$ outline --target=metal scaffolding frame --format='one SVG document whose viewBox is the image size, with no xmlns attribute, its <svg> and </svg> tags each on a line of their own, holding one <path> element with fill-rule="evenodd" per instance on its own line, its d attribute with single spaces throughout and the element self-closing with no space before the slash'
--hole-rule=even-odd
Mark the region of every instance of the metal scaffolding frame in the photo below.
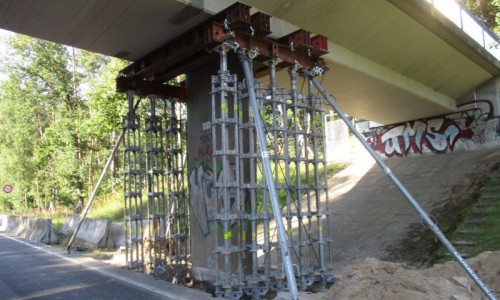
<svg viewBox="0 0 500 300">
<path fill-rule="evenodd" d="M 220 70 L 211 80 L 213 180 L 215 214 L 211 217 L 216 222 L 215 247 L 217 279 L 214 283 L 216 295 L 232 299 L 239 299 L 245 294 L 257 300 L 271 290 L 291 290 L 293 296 L 299 290 L 323 290 L 333 279 L 331 271 L 331 243 L 327 210 L 328 190 L 326 184 L 326 161 L 324 147 L 324 118 L 323 101 L 310 90 L 307 95 L 297 88 L 297 74 L 295 66 L 289 68 L 291 91 L 286 91 L 276 83 L 276 61 L 268 61 L 270 81 L 266 88 L 249 74 L 253 73 L 251 59 L 242 59 L 244 68 L 248 68 L 245 80 L 239 81 L 237 76 L 229 72 L 227 65 L 228 48 L 226 44 L 219 48 Z M 133 96 L 129 94 L 130 112 L 124 119 L 124 202 L 127 264 L 129 268 L 146 271 L 159 277 L 168 268 L 174 269 L 174 282 L 185 283 L 190 250 L 189 211 L 185 182 L 185 123 L 182 103 L 151 96 L 143 133 L 141 128 L 139 115 L 133 110 Z M 148 206 L 143 207 L 143 183 Z"/>
<path fill-rule="evenodd" d="M 123 158 L 124 168 L 124 207 L 126 263 L 129 268 L 142 270 L 144 267 L 143 222 L 142 187 L 142 153 L 141 140 L 140 117 L 135 113 L 134 106 L 134 96 L 130 93 L 128 94 L 129 110 L 127 116 L 123 117 L 123 127 L 124 131 L 123 146 L 124 160 Z"/>
<path fill-rule="evenodd" d="M 244 198 L 245 210 L 242 223 L 249 225 L 243 228 L 243 238 L 247 248 L 243 249 L 243 256 L 249 258 L 245 262 L 252 265 L 245 274 L 245 284 L 244 293 L 257 299 L 266 294 L 272 286 L 270 276 L 273 272 L 271 258 L 271 250 L 277 245 L 270 243 L 270 227 L 272 216 L 269 192 L 265 183 L 266 178 L 262 171 L 262 158 L 258 149 L 257 135 L 255 124 L 254 112 L 249 104 L 248 78 L 238 84 L 238 88 L 240 123 L 240 150 L 241 194 Z M 264 93 L 261 82 L 254 81 L 253 85 L 256 98 L 259 103 L 263 103 Z M 261 106 L 259 111 L 264 111 Z"/>
<path fill-rule="evenodd" d="M 150 116 L 145 121 L 146 182 L 147 188 L 148 233 L 146 236 L 145 247 L 148 251 L 148 265 L 146 266 L 150 273 L 158 276 L 165 270 L 162 267 L 166 265 L 167 250 L 166 229 L 166 205 L 164 172 L 164 155 L 163 140 L 162 121 L 161 117 L 157 116 L 156 101 L 155 97 L 150 97 Z"/>
<path fill-rule="evenodd" d="M 273 61 L 269 61 L 268 65 L 270 73 L 270 81 L 267 89 L 264 89 L 262 98 L 258 103 L 260 107 L 260 117 L 262 121 L 264 134 L 266 135 L 269 153 L 269 160 L 276 193 L 281 198 L 286 198 L 286 219 L 288 238 L 287 248 L 289 252 L 292 238 L 290 234 L 291 223 L 292 219 L 288 209 L 290 207 L 291 199 L 289 185 L 285 182 L 280 182 L 280 176 L 284 176 L 283 169 L 287 167 L 289 161 L 288 146 L 286 142 L 288 136 L 286 114 L 287 110 L 286 95 L 283 89 L 276 82 L 276 65 Z M 281 290 L 288 289 L 286 281 L 286 273 L 282 267 L 284 262 L 280 254 L 281 247 L 276 238 L 277 227 L 271 228 L 271 224 L 269 218 L 265 221 L 265 230 L 266 234 L 264 243 L 267 244 L 264 260 L 267 268 L 272 267 L 268 270 L 267 275 L 272 281 L 271 288 Z M 265 206 L 269 217 L 272 217 L 272 210 L 275 208 L 268 204 L 268 197 L 265 198 L 266 202 Z M 280 210 L 281 212 L 282 201 L 280 201 Z M 260 162 L 261 167 L 264 162 Z"/>
<path fill-rule="evenodd" d="M 129 92 L 129 113 L 123 119 L 124 191 L 125 247 L 126 261 L 128 268 L 140 271 L 145 271 L 158 277 L 171 268 L 175 271 L 173 281 L 180 284 L 186 284 L 187 271 L 190 251 L 189 226 L 189 204 L 186 194 L 185 175 L 186 177 L 185 158 L 186 148 L 184 144 L 185 138 L 185 105 L 176 99 L 169 98 L 165 99 L 154 96 L 149 97 L 149 107 L 146 113 L 144 132 L 141 132 L 140 118 L 133 106 L 134 96 Z M 143 203 L 143 196 L 147 196 L 147 203 Z"/>
<path fill-rule="evenodd" d="M 167 143 L 166 157 L 168 200 L 168 217 L 167 232 L 169 239 L 169 265 L 175 270 L 175 283 L 185 283 L 185 277 L 188 265 L 188 259 L 190 251 L 189 214 L 189 206 L 186 194 L 185 177 L 186 173 L 185 162 L 185 146 L 184 146 L 186 121 L 183 117 L 185 108 L 184 104 L 174 101 L 165 101 L 164 106 L 164 110 L 167 117 L 165 121 L 165 134 Z"/>
<path fill-rule="evenodd" d="M 214 169 L 213 176 L 215 199 L 216 214 L 213 218 L 221 228 L 222 232 L 217 229 L 215 235 L 216 243 L 216 267 L 217 279 L 214 284 L 216 288 L 216 295 L 238 300 L 243 294 L 243 272 L 242 261 L 243 241 L 242 218 L 244 211 L 244 205 L 240 193 L 240 157 L 239 134 L 240 120 L 238 104 L 238 93 L 237 76 L 230 74 L 227 68 L 227 51 L 221 46 L 220 51 L 220 72 L 211 78 L 212 86 L 211 98 L 212 112 L 212 129 L 213 165 Z"/>
<path fill-rule="evenodd" d="M 245 294 L 257 300 L 271 290 L 291 290 L 293 296 L 297 290 L 324 290 L 327 284 L 332 282 L 330 231 L 327 212 L 328 190 L 326 184 L 326 162 L 324 144 L 324 121 L 325 115 L 321 98 L 311 93 L 307 97 L 297 89 L 297 75 L 294 67 L 289 70 L 293 89 L 287 92 L 276 83 L 276 63 L 269 60 L 270 82 L 266 88 L 252 77 L 252 65 L 246 57 L 242 59 L 244 68 L 249 69 L 245 79 L 239 82 L 237 76 L 230 74 L 226 64 L 230 45 L 225 44 L 218 48 L 220 56 L 220 71 L 211 78 L 213 165 L 213 174 L 216 212 L 213 217 L 217 224 L 216 238 L 216 270 L 217 278 L 214 284 L 218 296 L 237 300 Z M 306 172 L 306 176 L 301 176 L 301 171 Z"/>
</svg>

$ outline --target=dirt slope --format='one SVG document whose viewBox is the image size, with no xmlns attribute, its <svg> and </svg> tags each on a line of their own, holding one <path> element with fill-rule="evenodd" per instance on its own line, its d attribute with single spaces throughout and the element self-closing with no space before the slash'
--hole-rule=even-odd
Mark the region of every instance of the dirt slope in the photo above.
<svg viewBox="0 0 500 300">
<path fill-rule="evenodd" d="M 326 293 L 307 295 L 302 295 L 309 299 L 334 299 L 338 300 L 347 299 L 454 299 L 460 300 L 465 299 L 485 299 L 484 295 L 457 262 L 453 261 L 438 265 L 428 269 L 414 270 L 403 264 L 386 262 L 371 258 L 358 261 L 338 271 L 337 275 L 340 279 Z M 500 292 L 500 251 L 495 252 L 486 252 L 467 261 L 488 287 L 489 289 Z M 493 292 L 496 297 L 500 296 L 499 292 Z"/>
<path fill-rule="evenodd" d="M 372 162 L 369 158 L 356 164 L 337 174 L 329 180 L 330 215 L 333 243 L 333 255 L 334 267 L 339 269 L 351 264 L 357 259 L 374 258 L 395 261 L 418 261 L 435 244 L 433 235 L 427 232 L 416 212 L 379 167 Z M 479 189 L 478 182 L 486 174 L 500 161 L 500 150 L 496 148 L 487 150 L 465 152 L 400 159 L 396 158 L 385 160 L 388 166 L 425 210 L 436 218 L 440 227 L 444 226 L 448 219 L 456 215 L 455 211 L 473 198 L 475 192 Z M 397 253 L 403 243 L 412 243 L 408 253 Z"/>
</svg>

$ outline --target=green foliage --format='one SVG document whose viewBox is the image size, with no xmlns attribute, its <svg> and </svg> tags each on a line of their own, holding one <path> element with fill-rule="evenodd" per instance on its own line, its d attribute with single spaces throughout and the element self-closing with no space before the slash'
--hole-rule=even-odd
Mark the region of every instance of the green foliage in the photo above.
<svg viewBox="0 0 500 300">
<path fill-rule="evenodd" d="M 454 229 L 449 235 L 451 240 L 463 240 L 475 243 L 475 246 L 469 247 L 457 246 L 457 250 L 462 253 L 467 253 L 471 258 L 485 251 L 495 251 L 500 250 L 500 231 L 498 230 L 500 223 L 500 195 L 494 191 L 488 191 L 486 187 L 496 186 L 500 185 L 500 179 L 491 177 L 483 183 L 486 189 L 484 189 L 475 205 L 473 203 L 460 212 L 463 221 L 456 225 Z M 445 258 L 449 258 L 448 253 L 445 247 L 440 245 L 435 254 L 438 259 Z M 467 224 L 466 220 L 475 220 L 474 224 Z"/>
<path fill-rule="evenodd" d="M 459 0 L 460 4 L 465 7 L 475 16 L 482 22 L 484 26 L 488 28 L 497 35 L 500 31 L 500 0 Z"/>
<path fill-rule="evenodd" d="M 63 205 L 74 206 L 78 200 L 87 198 L 111 149 L 121 127 L 121 115 L 125 113 L 126 102 L 124 96 L 115 92 L 115 77 L 127 62 L 41 40 L 15 34 L 9 41 L 10 51 L 8 60 L 4 61 L 2 70 L 9 78 L 0 84 L 0 184 L 11 184 L 15 190 L 6 198 L 0 199 L 0 209 L 26 210 L 30 208 L 45 209 L 50 202 Z M 115 174 L 120 163 L 116 161 Z"/>
<path fill-rule="evenodd" d="M 296 179 L 297 170 L 295 164 L 289 164 L 288 168 L 290 176 L 290 184 L 295 185 L 299 181 L 301 185 L 305 186 L 309 184 L 315 184 L 314 173 L 314 169 L 312 165 L 307 171 L 304 164 L 299 169 L 300 178 L 299 180 Z M 274 179 L 276 176 L 276 168 L 278 171 L 278 175 L 277 184 L 282 185 L 287 184 L 285 166 L 282 162 L 277 166 L 271 161 L 271 167 Z M 340 171 L 347 167 L 347 164 L 339 163 L 334 164 L 328 164 L 326 167 L 326 178 L 329 178 Z M 259 189 L 257 192 L 257 202 L 256 204 L 258 213 L 262 213 L 264 209 L 263 206 L 263 191 Z M 280 189 L 278 193 L 280 208 L 284 208 L 287 204 L 286 201 L 287 193 L 285 189 Z M 326 184 L 324 166 L 320 165 L 318 168 L 319 178 L 319 185 L 323 185 Z M 292 189 L 290 196 L 292 209 L 296 209 L 298 195 L 297 194 L 297 190 Z M 257 166 L 257 182 L 263 182 L 262 166 L 259 163 Z M 269 211 L 273 211 L 269 201 Z"/>
<path fill-rule="evenodd" d="M 119 193 L 104 195 L 96 199 L 92 205 L 92 209 L 90 210 L 89 217 L 108 220 L 114 222 L 119 222 L 123 221 L 124 214 L 123 203 L 123 194 Z M 143 205 L 146 205 L 147 200 L 143 200 Z"/>
<path fill-rule="evenodd" d="M 94 80 L 90 82 L 87 94 L 89 101 L 88 106 L 92 117 L 87 124 L 89 131 L 98 134 L 108 134 L 121 128 L 122 120 L 122 116 L 126 114 L 128 108 L 125 94 L 119 94 L 115 92 L 115 79 L 119 71 L 129 63 L 122 60 L 113 59 L 102 68 L 102 71 Z"/>
</svg>

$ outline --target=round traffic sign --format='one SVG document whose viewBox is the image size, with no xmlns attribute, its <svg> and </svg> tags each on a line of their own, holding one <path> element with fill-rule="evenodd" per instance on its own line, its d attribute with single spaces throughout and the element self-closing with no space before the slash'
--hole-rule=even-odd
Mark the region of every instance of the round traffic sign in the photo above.
<svg viewBox="0 0 500 300">
<path fill-rule="evenodd" d="M 6 193 L 10 193 L 12 190 L 13 189 L 11 185 L 6 185 L 3 187 L 3 191 Z"/>
</svg>

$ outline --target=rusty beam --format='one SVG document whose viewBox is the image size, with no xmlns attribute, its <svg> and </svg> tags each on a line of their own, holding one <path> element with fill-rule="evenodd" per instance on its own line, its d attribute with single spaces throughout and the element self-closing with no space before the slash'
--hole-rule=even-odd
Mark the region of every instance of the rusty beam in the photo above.
<svg viewBox="0 0 500 300">
<path fill-rule="evenodd" d="M 308 52 L 303 50 L 297 49 L 292 50 L 289 46 L 264 38 L 253 36 L 245 32 L 237 32 L 233 38 L 226 32 L 221 24 L 214 23 L 208 28 L 207 37 L 207 44 L 219 44 L 229 40 L 233 42 L 237 42 L 241 48 L 248 49 L 252 49 L 257 48 L 259 51 L 259 56 L 263 56 L 269 59 L 277 58 L 285 65 L 292 65 L 296 62 L 301 65 L 307 68 L 312 68 L 317 65 L 323 66 L 324 62 L 318 57 L 313 55 L 309 56 Z"/>
<path fill-rule="evenodd" d="M 129 77 L 138 77 L 148 79 L 158 71 L 181 60 L 200 52 L 206 45 L 204 31 L 197 28 L 175 39 L 135 62 L 130 65 L 121 71 L 121 73 Z"/>
<path fill-rule="evenodd" d="M 260 12 L 258 12 L 251 16 L 251 24 L 254 30 L 254 35 L 258 37 L 263 37 L 268 35 L 271 33 L 270 26 L 270 15 Z"/>
<path fill-rule="evenodd" d="M 133 92 L 138 95 L 145 97 L 154 95 L 158 96 L 162 98 L 177 98 L 182 101 L 185 101 L 187 95 L 185 87 L 172 86 L 153 81 L 148 81 L 120 76 L 116 79 L 117 92 L 125 93 L 129 92 Z"/>
<path fill-rule="evenodd" d="M 133 63 L 120 72 L 129 77 L 139 77 L 147 79 L 155 80 L 152 76 L 159 71 L 170 65 L 194 55 L 201 51 L 206 47 L 205 32 L 204 28 L 215 21 L 222 23 L 226 20 L 231 28 L 243 30 L 249 30 L 251 21 L 250 10 L 250 6 L 240 3 L 235 3 L 213 17 L 208 21 L 185 33 L 155 50 L 149 54 Z"/>
<path fill-rule="evenodd" d="M 250 6 L 239 3 L 235 3 L 203 24 L 185 33 L 164 45 L 122 70 L 120 74 L 134 79 L 154 81 L 163 83 L 182 73 L 187 72 L 215 58 L 206 52 L 225 42 L 236 43 L 242 48 L 247 50 L 258 49 L 259 55 L 256 59 L 257 63 L 273 59 L 279 60 L 277 67 L 284 68 L 296 63 L 307 68 L 312 68 L 317 65 L 323 67 L 326 63 L 319 57 L 327 52 L 327 39 L 322 36 L 317 36 L 311 39 L 309 31 L 299 30 L 276 41 L 266 37 L 270 32 L 270 15 L 258 12 L 250 17 Z M 264 67 L 257 75 L 262 77 L 266 72 Z M 293 47 L 289 46 L 293 43 Z"/>
<path fill-rule="evenodd" d="M 317 35 L 311 39 L 312 47 L 312 55 L 315 56 L 320 56 L 325 54 L 328 53 L 328 49 L 327 38 L 321 35 Z"/>
<path fill-rule="evenodd" d="M 302 29 L 300 29 L 283 37 L 279 39 L 278 38 L 278 42 L 294 48 L 300 50 L 304 50 L 311 49 L 313 48 L 310 36 L 310 32 Z"/>
<path fill-rule="evenodd" d="M 212 52 L 203 51 L 193 56 L 181 61 L 170 67 L 164 69 L 154 74 L 153 78 L 157 81 L 161 82 L 165 82 L 179 75 L 179 74 L 183 74 L 187 72 L 203 65 L 211 61 L 215 60 L 218 56 Z"/>
<path fill-rule="evenodd" d="M 227 20 L 228 24 L 232 29 L 243 30 L 249 30 L 249 26 L 251 22 L 251 18 L 250 11 L 251 7 L 247 5 L 238 2 L 228 7 L 218 14 L 211 18 L 210 22 L 216 21 L 217 22 L 224 23 L 225 20 Z"/>
</svg>

